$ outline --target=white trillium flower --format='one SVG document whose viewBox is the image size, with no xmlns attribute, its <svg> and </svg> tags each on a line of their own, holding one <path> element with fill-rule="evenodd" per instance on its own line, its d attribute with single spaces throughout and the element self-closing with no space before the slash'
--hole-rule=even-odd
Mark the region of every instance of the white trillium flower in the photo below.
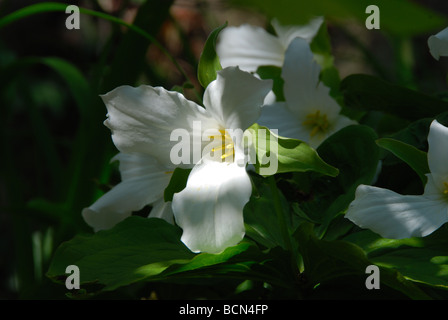
<svg viewBox="0 0 448 320">
<path fill-rule="evenodd" d="M 372 230 L 385 238 L 400 239 L 414 237 L 423 237 L 429 235 L 448 221 L 448 129 L 435 120 L 431 124 L 428 139 L 428 163 L 430 171 L 424 191 L 423 195 L 402 195 L 390 190 L 372 186 L 360 185 L 357 189 L 355 199 L 349 207 L 345 217 L 360 227 Z"/>
<path fill-rule="evenodd" d="M 307 41 L 297 37 L 291 43 L 286 52 L 282 72 L 284 83 L 283 89 L 285 101 L 277 102 L 263 107 L 262 115 L 257 123 L 270 128 L 277 128 L 280 136 L 298 139 L 306 142 L 311 146 L 315 148 L 328 137 L 342 128 L 356 122 L 340 114 L 341 108 L 330 94 L 330 89 L 320 81 L 320 67 L 314 59 L 313 54 Z"/>
<path fill-rule="evenodd" d="M 216 142 L 210 153 L 205 153 L 201 160 L 195 165 L 189 176 L 185 189 L 178 193 L 174 194 L 172 206 L 176 222 L 183 230 L 182 241 L 194 252 L 200 252 L 219 253 L 228 247 L 236 244 L 243 239 L 245 232 L 243 217 L 243 208 L 250 198 L 252 190 L 251 182 L 246 170 L 246 162 L 243 143 L 243 135 L 245 130 L 259 118 L 263 101 L 272 87 L 272 81 L 259 79 L 246 72 L 241 71 L 236 67 L 230 67 L 218 72 L 217 80 L 213 81 L 206 89 L 204 95 L 204 104 L 207 114 L 215 121 L 214 126 L 207 136 L 211 138 Z M 222 154 L 216 158 L 215 153 Z"/>
<path fill-rule="evenodd" d="M 235 26 L 227 27 L 220 32 L 216 49 L 220 62 L 223 67 L 234 66 L 238 66 L 243 70 L 250 72 L 255 72 L 261 66 L 274 66 L 281 67 L 283 64 L 285 52 L 292 40 L 298 37 L 302 38 L 309 42 L 314 38 L 323 22 L 323 18 L 319 17 L 312 20 L 306 25 L 293 25 L 283 26 L 276 20 L 272 20 L 272 25 L 275 31 L 276 35 L 270 34 L 263 28 L 246 24 L 237 27 Z"/>
<path fill-rule="evenodd" d="M 183 230 L 182 240 L 192 251 L 216 253 L 238 243 L 244 236 L 243 207 L 249 200 L 251 193 L 251 183 L 245 167 L 246 163 L 242 140 L 244 131 L 259 118 L 264 98 L 272 88 L 272 81 L 259 79 L 235 66 L 218 71 L 217 79 L 209 84 L 204 93 L 204 108 L 189 100 L 179 93 L 168 91 L 160 87 L 142 86 L 135 88 L 128 86 L 119 87 L 102 97 L 108 109 L 108 118 L 104 124 L 111 129 L 113 142 L 121 154 L 143 155 L 148 159 L 148 163 L 142 158 L 138 158 L 138 165 L 133 169 L 136 174 L 139 170 L 159 176 L 160 180 L 140 175 L 141 185 L 129 185 L 135 182 L 131 179 L 124 179 L 122 184 L 127 183 L 127 191 L 142 202 L 154 201 L 154 215 L 164 217 L 169 210 L 170 205 L 163 202 L 163 192 L 169 182 L 171 172 L 175 166 L 192 168 L 185 189 L 174 195 L 171 206 L 175 221 Z M 179 143 L 172 139 L 171 133 L 178 129 L 189 133 L 193 147 L 187 149 L 192 152 L 198 148 L 201 153 L 199 157 L 192 156 L 189 163 L 173 164 L 171 150 Z M 162 167 L 144 170 L 152 160 Z M 112 195 L 103 201 L 113 210 Z M 87 212 L 94 217 L 95 204 Z M 201 131 L 196 130 L 199 122 Z M 95 218 L 90 217 L 94 224 Z"/>
<path fill-rule="evenodd" d="M 431 55 L 437 60 L 439 60 L 440 56 L 448 56 L 448 27 L 446 28 L 435 35 L 430 36 L 428 40 L 428 44 L 430 51 Z"/>
</svg>

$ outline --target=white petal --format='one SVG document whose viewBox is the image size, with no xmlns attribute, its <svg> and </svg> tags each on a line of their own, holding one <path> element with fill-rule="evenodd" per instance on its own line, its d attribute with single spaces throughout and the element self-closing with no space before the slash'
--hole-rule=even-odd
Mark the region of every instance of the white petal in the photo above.
<svg viewBox="0 0 448 320">
<path fill-rule="evenodd" d="M 307 141 L 309 138 L 309 133 L 302 125 L 296 115 L 289 110 L 284 102 L 279 102 L 277 103 L 263 106 L 261 115 L 257 122 L 259 125 L 264 126 L 270 129 L 277 129 L 279 136 Z"/>
<path fill-rule="evenodd" d="M 266 99 L 265 97 L 263 105 L 267 105 L 275 103 L 277 100 L 277 98 L 273 90 L 272 90 L 266 95 Z"/>
<path fill-rule="evenodd" d="M 412 195 L 404 196 L 389 190 L 371 186 L 360 185 L 357 189 L 355 199 L 351 204 L 345 216 L 347 218 L 360 227 L 370 229 L 385 238 L 390 238 L 397 239 L 415 237 L 423 237 L 433 232 L 443 224 L 448 221 L 448 208 L 446 202 L 433 200 L 424 196 L 416 195 Z"/>
<path fill-rule="evenodd" d="M 146 155 L 137 155 L 139 154 L 127 155 L 120 154 L 116 158 L 121 159 L 120 169 L 125 169 L 122 173 L 122 181 L 101 197 L 90 206 L 82 211 L 82 215 L 87 224 L 91 226 L 95 231 L 112 228 L 116 224 L 132 214 L 132 212 L 140 210 L 145 206 L 153 203 L 162 197 L 165 189 L 169 183 L 171 177 L 171 173 L 166 171 L 165 167 L 160 165 L 153 159 Z"/>
<path fill-rule="evenodd" d="M 108 118 L 104 124 L 112 130 L 112 138 L 116 147 L 122 152 L 131 153 L 136 152 L 143 153 L 153 156 L 164 164 L 170 163 L 170 149 L 178 142 L 170 141 L 171 134 L 174 129 L 185 130 L 192 133 L 193 121 L 201 121 L 204 127 L 214 119 L 209 118 L 203 108 L 176 92 L 171 92 L 159 87 L 143 86 L 136 88 L 128 86 L 120 86 L 102 97 L 108 111 Z"/>
<path fill-rule="evenodd" d="M 304 39 L 296 38 L 290 45 L 287 50 L 285 57 L 285 62 L 282 71 L 282 77 L 284 80 L 284 91 L 285 99 L 288 104 L 288 108 L 302 120 L 309 114 L 320 110 L 322 114 L 326 114 L 330 122 L 334 121 L 338 116 L 341 108 L 334 99 L 330 96 L 330 89 L 323 84 L 319 79 L 321 70 L 313 55 L 308 43 Z"/>
<path fill-rule="evenodd" d="M 435 120 L 431 123 L 430 130 L 428 136 L 428 142 L 429 146 L 428 153 L 428 163 L 430 171 L 437 181 L 440 179 L 439 183 L 443 183 L 442 179 L 448 183 L 448 127 L 444 126 Z"/>
<path fill-rule="evenodd" d="M 328 137 L 342 128 L 356 122 L 344 116 L 340 115 L 341 108 L 337 102 L 330 94 L 330 89 L 320 81 L 320 67 L 315 60 L 312 52 L 306 40 L 299 38 L 295 38 L 291 43 L 286 52 L 284 65 L 282 71 L 282 76 L 284 80 L 284 93 L 287 107 L 297 120 L 297 125 L 302 126 L 309 116 L 319 112 L 321 116 L 325 116 L 328 121 L 329 126 L 327 130 L 311 135 L 311 129 L 305 130 L 301 129 L 302 135 L 299 139 L 308 143 L 313 147 L 317 147 Z"/>
<path fill-rule="evenodd" d="M 137 179 L 143 176 L 150 176 L 159 172 L 161 173 L 168 172 L 172 169 L 171 165 L 166 166 L 161 164 L 153 157 L 146 154 L 140 153 L 123 153 L 121 152 L 112 158 L 111 162 L 115 161 L 119 161 L 119 171 L 121 176 L 121 180 L 124 181 L 132 179 Z"/>
<path fill-rule="evenodd" d="M 249 200 L 251 193 L 251 182 L 245 168 L 232 163 L 224 163 L 212 161 L 204 161 L 195 166 L 189 176 L 186 188 L 182 191 L 174 195 L 172 206 L 176 222 L 183 230 L 182 241 L 194 252 L 219 253 L 228 247 L 236 244 L 243 239 L 245 232 L 243 217 L 243 208 Z"/>
<path fill-rule="evenodd" d="M 171 224 L 174 224 L 174 217 L 171 205 L 171 201 L 165 202 L 163 198 L 163 197 L 153 203 L 153 207 L 148 217 L 151 218 L 159 218 L 164 220 Z"/>
<path fill-rule="evenodd" d="M 435 178 L 433 174 L 429 173 L 430 174 L 426 174 L 427 180 L 427 182 L 425 186 L 424 193 L 423 195 L 427 198 L 437 201 L 445 201 L 448 208 L 448 196 L 444 194 L 445 188 L 444 184 L 440 185 L 440 182 L 436 179 Z"/>
<path fill-rule="evenodd" d="M 306 40 L 299 38 L 297 38 L 292 41 L 287 50 L 285 56 L 285 61 L 282 70 L 282 77 L 284 80 L 284 93 L 286 101 L 295 102 L 302 102 L 304 103 L 313 102 L 315 94 L 319 86 L 320 67 L 315 60 L 312 52 Z M 325 89 L 319 89 L 324 93 L 325 93 Z"/>
<path fill-rule="evenodd" d="M 298 37 L 304 39 L 308 42 L 311 42 L 316 35 L 324 20 L 323 17 L 318 17 L 311 20 L 308 24 L 304 25 L 288 25 L 286 26 L 282 25 L 275 19 L 271 22 L 279 38 L 285 49 L 286 49 L 293 40 Z"/>
<path fill-rule="evenodd" d="M 437 60 L 439 60 L 440 56 L 448 56 L 448 27 L 446 28 L 435 35 L 430 36 L 428 40 L 428 44 L 431 55 Z"/>
<path fill-rule="evenodd" d="M 209 84 L 204 93 L 204 102 L 207 112 L 221 125 L 223 129 L 239 129 L 244 130 L 257 121 L 261 113 L 261 108 L 265 98 L 272 88 L 272 80 L 263 80 L 259 79 L 247 72 L 241 70 L 237 67 L 229 67 L 219 71 L 217 75 L 217 79 Z"/>
<path fill-rule="evenodd" d="M 259 66 L 276 66 L 281 67 L 283 63 L 285 49 L 277 37 L 270 34 L 262 28 L 245 24 L 238 27 L 228 27 L 221 31 L 216 48 L 221 64 L 223 68 L 230 66 L 239 66 L 242 70 L 250 72 L 255 72 Z"/>
</svg>

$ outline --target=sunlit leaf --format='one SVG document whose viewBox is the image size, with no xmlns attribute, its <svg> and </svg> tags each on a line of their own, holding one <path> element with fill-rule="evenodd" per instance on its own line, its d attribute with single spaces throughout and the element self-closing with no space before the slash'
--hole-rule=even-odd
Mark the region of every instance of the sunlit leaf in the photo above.
<svg viewBox="0 0 448 320">
<path fill-rule="evenodd" d="M 257 173 L 265 176 L 272 175 L 276 173 L 291 172 L 303 172 L 312 171 L 333 177 L 338 175 L 338 169 L 330 165 L 323 161 L 315 149 L 314 149 L 304 142 L 299 140 L 281 137 L 274 134 L 267 128 L 254 124 L 250 129 L 252 141 L 256 151 L 257 160 L 255 166 Z"/>
<path fill-rule="evenodd" d="M 61 245 L 56 251 L 46 276 L 64 285 L 66 276 L 65 272 L 67 265 L 76 265 L 80 271 L 80 286 L 89 293 L 97 293 L 101 291 L 111 291 L 123 286 L 144 281 L 155 281 L 175 279 L 194 279 L 198 277 L 198 272 L 204 277 L 243 277 L 281 282 L 279 275 L 277 280 L 270 269 L 266 269 L 263 274 L 253 272 L 252 267 L 266 258 L 250 242 L 242 242 L 236 246 L 230 247 L 219 254 L 193 253 L 180 241 L 181 229 L 157 218 L 145 218 L 133 216 L 126 219 L 109 230 L 100 231 L 92 235 L 78 235 Z M 100 290 L 91 292 L 88 290 Z"/>
</svg>

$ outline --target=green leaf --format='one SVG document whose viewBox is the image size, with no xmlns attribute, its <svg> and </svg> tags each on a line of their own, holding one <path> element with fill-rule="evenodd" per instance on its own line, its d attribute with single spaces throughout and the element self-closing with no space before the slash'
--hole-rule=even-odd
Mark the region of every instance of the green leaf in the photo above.
<svg viewBox="0 0 448 320">
<path fill-rule="evenodd" d="M 338 166 L 340 173 L 337 178 L 342 191 L 347 192 L 353 190 L 354 186 L 363 183 L 369 183 L 374 179 L 377 169 L 379 158 L 379 149 L 375 142 L 377 135 L 371 128 L 361 125 L 351 125 L 340 130 L 325 140 L 316 150 L 326 162 L 335 166 Z"/>
<path fill-rule="evenodd" d="M 360 75 L 351 75 L 342 80 L 341 85 L 341 91 L 344 96 L 345 105 L 358 110 L 369 111 L 379 111 L 412 121 L 427 117 L 434 117 L 439 114 L 448 111 L 448 102 L 433 97 L 414 90 L 389 83 L 373 76 L 358 74 Z"/>
<path fill-rule="evenodd" d="M 255 168 L 257 173 L 264 176 L 272 175 L 277 173 L 290 172 L 303 172 L 312 171 L 333 177 L 338 175 L 338 169 L 328 164 L 322 160 L 316 151 L 303 141 L 281 137 L 274 134 L 267 128 L 254 124 L 248 129 L 251 135 L 253 145 L 256 151 L 256 159 Z"/>
<path fill-rule="evenodd" d="M 154 281 L 173 280 L 182 280 L 186 281 L 190 279 L 195 283 L 200 279 L 219 279 L 217 278 L 231 279 L 252 280 L 261 281 L 287 288 L 291 288 L 291 283 L 290 274 L 286 274 L 285 271 L 271 265 L 273 259 L 276 259 L 275 253 L 268 252 L 262 253 L 252 242 L 244 240 L 235 246 L 226 248 L 222 253 L 218 254 L 201 253 L 196 255 L 193 259 L 184 264 L 181 263 L 173 265 L 160 274 L 149 279 Z"/>
<path fill-rule="evenodd" d="M 180 240 L 181 230 L 160 219 L 154 218 L 150 219 L 132 216 L 120 223 L 110 230 L 100 231 L 93 235 L 78 235 L 73 239 L 62 244 L 56 251 L 46 276 L 56 281 L 65 275 L 65 270 L 68 265 L 76 265 L 80 270 L 80 278 L 81 286 L 97 283 L 103 286 L 105 291 L 113 290 L 121 286 L 141 281 L 147 277 L 159 274 L 174 263 L 186 263 L 194 257 L 193 253 L 184 246 Z M 144 273 L 138 272 L 144 268 Z"/>
<path fill-rule="evenodd" d="M 310 281 L 311 286 L 350 276 L 367 278 L 366 271 L 367 266 L 372 265 L 376 262 L 369 260 L 362 248 L 348 241 L 342 240 L 332 241 L 320 240 L 314 234 L 312 224 L 304 223 L 297 230 L 295 236 L 299 244 L 299 250 L 303 257 L 304 265 L 304 274 Z M 427 295 L 411 282 L 403 278 L 403 276 L 394 270 L 380 266 L 380 281 L 389 287 L 415 299 L 429 299 Z M 359 292 L 363 292 L 363 288 L 359 288 Z"/>
<path fill-rule="evenodd" d="M 246 229 L 246 233 L 248 236 L 264 246 L 268 248 L 273 248 L 279 246 L 285 249 L 288 247 L 283 234 L 282 226 L 276 213 L 275 201 L 276 200 L 271 189 L 265 181 L 265 179 L 260 177 L 256 182 L 257 187 L 257 192 L 251 198 L 244 208 L 244 218 Z M 287 225 L 286 227 L 291 233 L 296 226 L 296 221 L 294 220 L 294 216 L 289 215 L 290 212 L 288 203 L 281 193 L 278 191 L 278 200 L 281 205 L 281 211 L 283 215 L 283 218 Z M 287 235 L 289 238 L 290 234 Z"/>
<path fill-rule="evenodd" d="M 430 235 L 423 238 L 391 239 L 385 239 L 369 230 L 365 230 L 348 235 L 345 239 L 361 247 L 366 253 L 370 261 L 382 267 L 396 270 L 401 273 L 404 277 L 413 281 L 441 288 L 448 289 L 448 229 L 443 227 Z"/>
<path fill-rule="evenodd" d="M 227 21 L 225 24 L 213 30 L 207 39 L 199 61 L 198 68 L 198 79 L 201 85 L 205 88 L 207 87 L 209 83 L 216 79 L 217 71 L 222 69 L 219 59 L 215 49 L 216 41 L 220 32 L 227 26 Z"/>
<path fill-rule="evenodd" d="M 417 173 L 424 184 L 426 184 L 427 179 L 425 175 L 430 172 L 428 165 L 427 157 L 427 153 L 416 148 L 415 147 L 397 140 L 392 139 L 388 138 L 383 138 L 378 140 L 377 139 L 377 144 L 381 147 L 390 151 L 396 156 L 405 162 Z"/>
<path fill-rule="evenodd" d="M 329 0 L 312 1 L 300 0 L 232 0 L 232 4 L 239 6 L 257 10 L 271 18 L 276 18 L 282 23 L 286 25 L 291 24 L 303 24 L 308 22 L 312 18 L 316 16 L 324 16 L 333 22 L 339 23 L 343 23 L 348 19 L 353 18 L 363 25 L 369 14 L 366 14 L 366 8 L 370 5 L 378 5 L 380 12 L 380 27 L 381 29 L 396 35 L 406 36 L 422 34 L 445 27 L 447 20 L 444 16 L 428 9 L 423 6 L 416 3 L 404 0 L 377 0 L 373 1 L 367 0 L 341 0 L 337 1 Z M 409 23 L 412 21 L 416 23 Z"/>
<path fill-rule="evenodd" d="M 378 138 L 375 132 L 371 128 L 361 125 L 354 125 L 343 128 L 325 140 L 317 149 L 317 151 L 324 161 L 329 164 L 339 168 L 339 175 L 333 179 L 328 179 L 324 177 L 312 180 L 310 200 L 299 204 L 301 209 L 312 219 L 322 224 L 317 230 L 324 234 L 332 222 L 340 213 L 344 212 L 354 198 L 356 189 L 359 184 L 371 184 L 375 178 L 377 172 L 379 157 L 379 147 L 375 142 Z"/>
<path fill-rule="evenodd" d="M 411 145 L 420 150 L 426 150 L 428 147 L 427 139 L 429 132 L 430 125 L 434 118 L 429 118 L 423 118 L 411 123 L 407 126 L 399 131 L 389 136 L 389 138 L 400 141 L 407 144 Z M 446 126 L 448 125 L 448 111 L 438 115 L 435 118 L 438 121 L 442 124 Z"/>
<path fill-rule="evenodd" d="M 55 282 L 64 284 L 67 276 L 65 272 L 67 265 L 76 265 L 80 271 L 80 287 L 84 290 L 86 295 L 95 294 L 106 291 L 112 291 L 120 287 L 140 282 L 155 281 L 169 281 L 194 279 L 223 277 L 260 280 L 282 285 L 287 287 L 289 282 L 281 279 L 285 277 L 263 263 L 269 258 L 250 242 L 244 241 L 237 245 L 228 248 L 219 254 L 210 254 L 206 253 L 194 254 L 180 241 L 182 230 L 158 218 L 144 218 L 137 216 L 130 216 L 110 230 L 100 231 L 92 235 L 78 235 L 58 247 L 51 262 L 47 276 Z"/>
</svg>

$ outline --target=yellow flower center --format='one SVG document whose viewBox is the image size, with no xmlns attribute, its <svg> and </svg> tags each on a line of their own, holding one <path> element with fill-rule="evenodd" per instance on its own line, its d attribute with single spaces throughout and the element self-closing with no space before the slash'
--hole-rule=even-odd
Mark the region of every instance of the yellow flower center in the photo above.
<svg viewBox="0 0 448 320">
<path fill-rule="evenodd" d="M 329 122 L 326 114 L 321 115 L 319 109 L 317 112 L 306 115 L 306 119 L 303 123 L 303 125 L 308 127 L 311 130 L 310 135 L 312 137 L 316 135 L 316 134 L 320 132 L 325 133 L 329 127 Z"/>
<path fill-rule="evenodd" d="M 213 153 L 212 157 L 213 155 L 214 157 L 217 152 L 219 156 L 220 154 L 220 159 L 223 161 L 230 156 L 232 156 L 232 160 L 233 160 L 234 154 L 234 144 L 233 140 L 226 130 L 223 129 L 219 130 L 220 134 L 216 135 L 208 136 L 219 142 L 219 146 L 212 148 L 211 150 Z"/>
<path fill-rule="evenodd" d="M 446 195 L 448 195 L 448 182 L 444 182 L 445 190 L 442 192 Z"/>
</svg>

